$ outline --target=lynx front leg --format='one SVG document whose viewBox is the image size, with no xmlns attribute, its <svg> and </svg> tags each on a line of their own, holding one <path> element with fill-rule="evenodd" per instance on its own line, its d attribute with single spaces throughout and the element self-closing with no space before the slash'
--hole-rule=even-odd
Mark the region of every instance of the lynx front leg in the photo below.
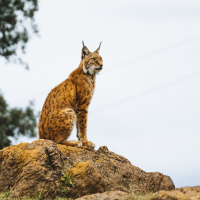
<svg viewBox="0 0 200 200">
<path fill-rule="evenodd" d="M 76 119 L 76 126 L 77 134 L 76 135 L 80 142 L 80 136 L 79 138 L 80 133 L 79 129 L 78 116 Z"/>
<path fill-rule="evenodd" d="M 92 146 L 94 149 L 95 145 L 95 144 L 87 139 L 87 116 L 88 112 L 87 109 L 81 109 L 78 111 L 77 118 L 76 126 L 77 128 L 77 136 L 79 140 L 80 141 L 81 141 L 83 146 Z"/>
</svg>

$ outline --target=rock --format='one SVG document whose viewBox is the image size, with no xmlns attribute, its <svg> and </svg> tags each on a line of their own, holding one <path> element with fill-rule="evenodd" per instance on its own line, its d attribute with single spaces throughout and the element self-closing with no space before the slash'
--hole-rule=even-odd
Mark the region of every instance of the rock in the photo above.
<svg viewBox="0 0 200 200">
<path fill-rule="evenodd" d="M 68 147 L 64 145 L 59 145 L 49 140 L 38 140 L 29 144 L 27 143 L 23 143 L 18 145 L 7 147 L 0 151 L 0 192 L 5 191 L 11 188 L 12 192 L 10 197 L 11 199 L 30 196 L 31 197 L 37 196 L 41 193 L 42 197 L 51 199 L 57 196 L 66 196 L 72 198 L 78 198 L 85 195 L 89 195 L 102 192 L 120 190 L 126 192 L 138 192 L 142 193 L 155 192 L 162 190 L 166 190 L 166 191 L 174 189 L 175 187 L 170 177 L 157 172 L 153 173 L 148 173 L 133 165 L 126 158 L 109 151 L 107 147 L 100 147 L 96 152 L 93 148 L 87 147 Z"/>
<path fill-rule="evenodd" d="M 174 190 L 170 191 L 160 191 L 156 193 L 152 199 L 153 200 L 200 200 L 200 186 L 195 186 L 197 187 L 188 187 L 178 188 Z"/>
<path fill-rule="evenodd" d="M 43 198 L 54 198 L 60 193 L 61 181 L 60 183 L 62 164 L 61 153 L 59 149 L 55 143 L 49 140 L 37 140 L 30 144 L 26 143 L 22 143 L 18 145 L 7 147 L 0 151 L 0 192 L 5 191 L 12 188 L 12 192 L 10 196 L 11 199 L 15 199 L 21 197 L 26 197 L 29 195 L 34 197 L 38 196 L 41 192 Z"/>
<path fill-rule="evenodd" d="M 117 200 L 122 198 L 124 199 L 127 195 L 127 193 L 126 192 L 118 191 L 109 191 L 102 193 L 98 193 L 90 195 L 84 196 L 80 198 L 76 199 L 77 200 Z"/>
<path fill-rule="evenodd" d="M 86 161 L 88 162 L 81 163 L 77 163 L 74 167 L 70 169 L 68 173 L 70 177 L 73 177 L 73 183 L 75 186 L 75 188 L 68 191 L 67 196 L 72 197 L 80 197 L 89 194 L 91 194 L 99 192 L 104 192 L 106 186 L 102 177 L 98 172 L 96 168 L 92 162 L 90 161 Z M 76 192 L 79 191 L 78 193 Z"/>
<path fill-rule="evenodd" d="M 144 171 L 139 168 L 134 166 L 125 158 L 121 156 L 109 151 L 107 147 L 100 147 L 96 152 L 93 148 L 85 147 L 69 147 L 62 145 L 58 145 L 65 159 L 64 165 L 69 167 L 71 169 L 67 172 L 72 178 L 75 187 L 67 190 L 67 197 L 76 198 L 80 197 L 87 194 L 91 194 L 101 192 L 121 189 L 123 191 L 139 192 L 142 193 L 155 192 L 161 190 L 169 190 L 176 189 L 170 177 L 162 174 L 158 172 L 152 173 L 148 173 Z"/>
</svg>

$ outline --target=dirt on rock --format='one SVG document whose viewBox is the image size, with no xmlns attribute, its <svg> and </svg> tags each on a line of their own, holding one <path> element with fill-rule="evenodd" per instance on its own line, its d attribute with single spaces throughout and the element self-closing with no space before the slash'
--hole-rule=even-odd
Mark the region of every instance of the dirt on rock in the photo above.
<svg viewBox="0 0 200 200">
<path fill-rule="evenodd" d="M 157 172 L 152 172 L 148 173 L 133 165 L 124 157 L 109 151 L 107 147 L 100 147 L 97 151 L 92 148 L 86 147 L 68 147 L 63 145 L 59 145 L 49 140 L 37 140 L 29 144 L 23 143 L 18 145 L 7 147 L 0 151 L 0 192 L 11 189 L 12 191 L 10 198 L 33 197 L 38 196 L 41 192 L 42 198 L 51 199 L 57 196 L 64 196 L 72 198 L 77 198 L 88 195 L 110 191 L 120 190 L 126 192 L 138 192 L 142 193 L 155 192 L 162 190 L 169 191 L 175 189 L 173 182 L 170 177 Z"/>
</svg>

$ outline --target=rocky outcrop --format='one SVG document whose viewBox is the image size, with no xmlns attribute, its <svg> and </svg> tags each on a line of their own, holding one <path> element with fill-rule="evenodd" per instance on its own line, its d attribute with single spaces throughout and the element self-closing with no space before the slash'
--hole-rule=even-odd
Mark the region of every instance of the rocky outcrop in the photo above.
<svg viewBox="0 0 200 200">
<path fill-rule="evenodd" d="M 49 140 L 37 140 L 30 144 L 26 143 L 4 148 L 0 153 L 0 192 L 10 189 L 12 190 L 10 198 L 16 198 L 29 196 L 33 197 L 41 194 L 43 198 L 54 198 L 59 195 L 74 198 L 78 198 L 82 196 L 101 192 L 119 190 L 129 192 L 138 192 L 142 193 L 155 192 L 162 190 L 168 191 L 174 189 L 175 187 L 170 177 L 157 172 L 153 173 L 148 173 L 132 165 L 126 158 L 109 151 L 107 147 L 100 147 L 96 152 L 93 148 L 85 147 L 69 147 L 62 145 L 58 145 Z"/>
<path fill-rule="evenodd" d="M 174 190 L 170 191 L 160 191 L 156 193 L 152 199 L 153 200 L 200 200 L 200 186 L 195 186 L 197 187 L 186 187 L 178 188 Z"/>
</svg>

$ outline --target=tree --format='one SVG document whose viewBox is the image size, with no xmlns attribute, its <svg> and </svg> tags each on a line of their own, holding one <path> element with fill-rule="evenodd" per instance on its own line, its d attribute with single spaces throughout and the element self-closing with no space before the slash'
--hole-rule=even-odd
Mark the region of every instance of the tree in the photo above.
<svg viewBox="0 0 200 200">
<path fill-rule="evenodd" d="M 38 0 L 0 0 L 0 56 L 4 57 L 7 61 L 11 61 L 11 57 L 13 62 L 17 62 L 17 61 L 21 64 L 27 65 L 26 66 L 27 70 L 28 68 L 28 64 L 23 62 L 22 59 L 17 56 L 17 52 L 18 48 L 21 48 L 22 52 L 25 53 L 26 44 L 29 40 L 31 34 L 27 31 L 32 29 L 33 33 L 38 33 L 38 29 L 36 23 L 35 25 L 34 15 L 35 13 L 38 9 Z"/>
<path fill-rule="evenodd" d="M 38 30 L 37 26 L 35 23 L 34 15 L 38 8 L 38 0 L 0 0 L 0 57 L 4 58 L 8 61 L 14 61 L 26 66 L 26 69 L 28 69 L 28 64 L 23 61 L 19 56 L 17 56 L 18 49 L 21 49 L 23 53 L 25 53 L 26 45 L 29 40 L 31 35 L 30 32 L 37 34 Z M 0 92 L 0 149 L 4 148 L 3 147 L 11 145 L 11 140 L 10 142 L 9 136 L 17 138 L 21 135 L 26 135 L 31 137 L 36 136 L 36 125 L 37 127 L 36 119 L 37 117 L 34 113 L 33 107 L 33 103 L 32 103 L 24 109 L 18 108 L 14 108 L 10 109 L 4 98 Z"/>
<path fill-rule="evenodd" d="M 4 148 L 6 146 L 10 146 L 11 142 L 9 138 L 8 139 L 9 136 L 14 137 L 17 139 L 19 135 L 26 135 L 31 137 L 35 137 L 36 135 L 36 128 L 37 124 L 36 120 L 36 116 L 32 107 L 33 103 L 31 101 L 29 106 L 27 106 L 24 110 L 20 108 L 15 108 L 9 109 L 7 104 L 2 94 L 0 92 L 0 149 Z"/>
</svg>

